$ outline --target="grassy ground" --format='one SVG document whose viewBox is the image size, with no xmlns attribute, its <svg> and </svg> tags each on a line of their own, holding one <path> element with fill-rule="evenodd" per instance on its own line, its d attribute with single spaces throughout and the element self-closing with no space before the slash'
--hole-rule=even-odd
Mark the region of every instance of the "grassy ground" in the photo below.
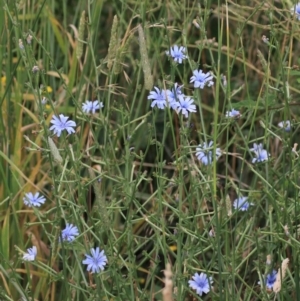
<svg viewBox="0 0 300 301">
<path fill-rule="evenodd" d="M 176 0 L 156 1 L 120 0 L 56 1 L 52 0 L 8 1 L 0 0 L 1 66 L 0 107 L 0 300 L 216 300 L 300 300 L 299 275 L 299 173 L 299 100 L 300 64 L 298 56 L 300 44 L 300 22 L 291 11 L 295 1 L 200 1 Z M 183 85 L 182 92 L 193 99 L 197 110 L 187 118 L 168 107 L 164 109 L 152 108 L 149 94 L 155 86 L 161 89 L 172 89 L 175 83 Z M 89 273 L 84 262 L 92 247 L 104 250 L 108 262 L 100 273 Z M 59 138 L 50 128 L 52 118 L 61 114 L 76 122 L 75 133 L 62 132 Z M 196 89 L 190 79 L 196 68 L 213 75 L 214 86 Z M 199 146 L 212 141 L 212 146 L 204 154 L 215 153 L 220 147 L 221 155 L 205 165 L 197 153 Z M 179 65 L 165 53 L 174 45 L 184 46 L 188 57 Z M 202 296 L 189 284 L 195 273 L 207 275 Z M 94 114 L 86 114 L 81 105 L 86 101 L 99 99 L 104 106 Z M 40 207 L 26 206 L 26 194 L 39 192 L 46 200 Z M 62 231 L 68 223 L 78 227 L 78 234 L 72 242 L 64 241 Z M 38 254 L 33 261 L 26 261 L 25 252 L 35 246 Z M 246 196 L 249 208 L 236 207 L 236 199 Z M 278 122 L 291 120 L 291 131 L 280 128 Z M 236 109 L 241 114 L 236 118 L 226 118 L 226 112 Z M 264 150 L 250 150 L 260 142 Z M 273 270 L 277 272 L 273 280 L 269 278 Z M 254 159 L 265 154 L 261 163 Z"/>
</svg>

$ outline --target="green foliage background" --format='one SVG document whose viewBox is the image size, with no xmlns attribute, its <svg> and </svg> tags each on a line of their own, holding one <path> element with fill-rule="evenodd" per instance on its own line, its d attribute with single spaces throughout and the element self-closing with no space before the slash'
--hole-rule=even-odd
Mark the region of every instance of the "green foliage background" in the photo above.
<svg viewBox="0 0 300 301">
<path fill-rule="evenodd" d="M 164 270 L 167 263 L 171 263 L 173 275 L 173 300 L 300 300 L 299 277 L 299 157 L 297 146 L 299 142 L 299 58 L 300 22 L 291 12 L 293 1 L 266 1 L 119 0 L 57 1 L 53 0 L 9 1 L 0 0 L 0 62 L 0 278 L 0 300 L 168 300 L 162 296 Z M 148 97 L 147 79 L 144 75 L 138 36 L 138 25 L 143 28 L 154 86 L 169 88 L 176 82 L 184 84 L 184 92 L 195 99 L 198 111 L 186 120 L 172 111 L 151 109 Z M 65 114 L 77 123 L 76 134 L 53 139 L 63 160 L 57 163 L 49 144 L 49 123 L 53 114 Z M 97 245 L 108 255 L 108 267 L 99 275 L 88 274 L 82 264 L 83 255 Z M 290 259 L 289 268 L 278 295 L 258 284 L 273 269 L 278 270 L 284 257 Z M 224 153 L 218 161 L 207 167 L 200 164 L 195 156 L 196 146 L 202 142 L 212 140 Z M 203 272 L 214 278 L 213 286 L 208 294 L 201 297 L 187 286 L 195 272 Z M 189 82 L 193 70 L 200 68 L 215 75 L 215 87 L 195 91 Z M 73 244 L 58 244 L 59 233 L 67 221 L 79 226 L 80 234 Z M 183 65 L 176 65 L 164 53 L 174 44 L 187 46 L 189 58 Z M 42 208 L 29 208 L 23 205 L 24 193 L 38 191 L 48 199 Z M 271 155 L 269 161 L 258 165 L 251 164 L 253 143 L 262 143 Z M 103 101 L 105 107 L 98 115 L 88 116 L 82 113 L 81 105 L 86 99 Z M 252 206 L 246 213 L 232 210 L 232 202 L 240 195 L 248 196 Z M 37 261 L 24 264 L 22 254 L 33 245 L 38 247 Z M 240 110 L 242 115 L 238 120 L 228 120 L 223 115 L 232 108 Z M 276 125 L 283 120 L 292 120 L 293 131 L 287 133 Z M 266 265 L 267 254 L 272 256 L 271 265 Z M 113 32 L 114 15 L 119 20 Z M 26 43 L 29 35 L 33 37 L 31 44 Z M 38 72 L 33 72 L 33 66 L 38 66 Z M 42 106 L 42 98 L 49 100 Z"/>
</svg>

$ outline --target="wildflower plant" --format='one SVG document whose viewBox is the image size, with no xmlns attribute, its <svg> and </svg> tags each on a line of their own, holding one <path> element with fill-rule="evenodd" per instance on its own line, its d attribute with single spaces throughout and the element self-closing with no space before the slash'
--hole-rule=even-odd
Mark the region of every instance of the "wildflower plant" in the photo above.
<svg viewBox="0 0 300 301">
<path fill-rule="evenodd" d="M 172 109 L 176 110 L 176 109 L 178 105 L 179 97 L 184 95 L 182 91 L 183 85 L 179 86 L 178 83 L 175 83 L 173 88 L 169 90 L 165 91 L 167 92 L 167 100 L 169 104 L 169 105 Z"/>
<path fill-rule="evenodd" d="M 248 197 L 245 197 L 241 196 L 239 197 L 234 200 L 233 207 L 237 210 L 243 211 L 247 211 L 252 204 L 248 201 Z"/>
<path fill-rule="evenodd" d="M 252 163 L 259 163 L 264 162 L 269 160 L 270 154 L 264 149 L 263 148 L 262 144 L 258 144 L 258 146 L 255 142 L 252 149 L 249 150 L 253 151 L 253 152 L 255 156 L 252 160 Z"/>
<path fill-rule="evenodd" d="M 290 10 L 292 15 L 295 15 L 295 18 L 298 20 L 300 20 L 300 2 L 296 3 Z"/>
<path fill-rule="evenodd" d="M 75 240 L 76 236 L 80 235 L 79 234 L 79 231 L 77 227 L 72 224 L 67 223 L 65 229 L 63 229 L 61 233 L 61 237 L 63 241 L 71 242 Z"/>
<path fill-rule="evenodd" d="M 291 130 L 291 122 L 288 120 L 284 121 L 282 121 L 278 123 L 278 127 L 279 127 L 285 131 L 288 132 L 292 131 Z"/>
<path fill-rule="evenodd" d="M 189 115 L 189 113 L 196 112 L 196 107 L 194 103 L 194 101 L 191 97 L 187 96 L 180 95 L 178 98 L 178 100 L 176 110 L 178 113 L 182 113 L 183 116 L 187 118 Z"/>
<path fill-rule="evenodd" d="M 95 114 L 96 111 L 104 107 L 103 103 L 97 100 L 93 101 L 86 100 L 82 105 L 82 111 L 87 114 Z"/>
<path fill-rule="evenodd" d="M 39 191 L 33 194 L 34 193 L 28 192 L 30 193 L 26 193 L 23 199 L 24 204 L 29 207 L 39 207 L 43 204 L 44 204 L 46 200 L 44 196 L 40 195 Z"/>
<path fill-rule="evenodd" d="M 104 270 L 104 268 L 107 263 L 107 258 L 103 249 L 101 252 L 99 247 L 95 248 L 92 248 L 91 251 L 90 249 L 91 255 L 87 254 L 85 254 L 86 257 L 87 258 L 82 261 L 83 264 L 87 265 L 87 271 L 89 271 L 92 273 L 99 273 L 99 272 Z"/>
<path fill-rule="evenodd" d="M 221 152 L 220 148 L 216 148 L 214 152 L 213 147 L 213 141 L 208 142 L 210 143 L 203 142 L 203 143 L 198 145 L 198 146 L 196 149 L 196 156 L 199 161 L 203 164 L 205 165 L 209 165 L 212 164 L 213 160 L 219 160 L 217 159 L 221 156 Z"/>
<path fill-rule="evenodd" d="M 277 271 L 276 270 L 272 270 L 271 272 L 266 275 L 265 280 L 265 286 L 268 290 L 272 290 L 275 282 L 276 280 L 277 275 Z M 257 283 L 260 284 L 260 282 Z"/>
<path fill-rule="evenodd" d="M 234 109 L 230 109 L 232 110 L 226 112 L 225 116 L 228 118 L 239 118 L 241 115 L 239 111 Z"/>
<path fill-rule="evenodd" d="M 255 152 L 260 152 L 258 151 L 263 150 L 263 144 L 262 143 L 256 144 L 258 143 L 254 143 L 252 148 L 250 148 L 250 151 Z"/>
<path fill-rule="evenodd" d="M 53 116 L 50 122 L 52 125 L 50 128 L 51 131 L 59 138 L 62 132 L 62 131 L 66 130 L 68 134 L 76 133 L 74 127 L 76 127 L 76 123 L 74 121 L 70 120 L 67 120 L 70 118 L 62 114 L 58 114 L 60 115 L 58 117 L 54 115 Z"/>
<path fill-rule="evenodd" d="M 299 299 L 300 285 L 298 268 L 300 243 L 298 237 L 300 153 L 299 144 L 299 64 L 297 51 L 300 41 L 298 1 L 265 1 L 263 6 L 253 0 L 236 1 L 238 5 L 223 6 L 215 1 L 188 2 L 171 0 L 158 7 L 156 1 L 128 1 L 127 6 L 120 7 L 120 1 L 70 1 L 67 9 L 57 0 L 49 0 L 45 6 L 34 0 L 31 5 L 20 5 L 19 0 L 3 1 L 1 34 L 0 127 L 0 300 L 130 300 L 155 298 L 161 300 L 248 300 Z M 226 19 L 224 26 L 214 26 L 221 17 Z M 93 100 L 86 100 L 86 95 L 93 95 Z"/>
<path fill-rule="evenodd" d="M 180 64 L 184 61 L 183 60 L 187 59 L 186 51 L 187 53 L 186 47 L 182 46 L 175 45 L 171 47 L 170 50 L 166 51 L 166 54 L 171 57 L 172 57 L 174 61 Z"/>
<path fill-rule="evenodd" d="M 213 78 L 213 74 L 212 76 L 210 72 L 205 73 L 201 70 L 195 70 L 193 71 L 193 75 L 190 79 L 190 83 L 192 83 L 194 84 L 194 88 L 198 88 L 202 89 L 206 86 L 210 87 L 210 86 L 214 85 Z"/>
<path fill-rule="evenodd" d="M 151 91 L 148 97 L 149 100 L 152 100 L 151 106 L 152 108 L 156 106 L 160 109 L 164 109 L 167 105 L 167 101 L 166 96 L 167 98 L 167 93 L 165 90 L 161 90 L 157 87 L 154 87 L 154 91 Z"/>
<path fill-rule="evenodd" d="M 27 249 L 27 254 L 26 252 L 23 256 L 23 260 L 26 261 L 34 261 L 37 255 L 37 250 L 36 246 L 32 246 L 34 247 Z"/>
<path fill-rule="evenodd" d="M 203 293 L 206 294 L 211 290 L 211 286 L 213 282 L 212 277 L 207 276 L 205 273 L 199 273 L 201 274 L 195 273 L 191 280 L 188 281 L 190 287 L 195 290 L 198 295 L 202 296 Z"/>
</svg>

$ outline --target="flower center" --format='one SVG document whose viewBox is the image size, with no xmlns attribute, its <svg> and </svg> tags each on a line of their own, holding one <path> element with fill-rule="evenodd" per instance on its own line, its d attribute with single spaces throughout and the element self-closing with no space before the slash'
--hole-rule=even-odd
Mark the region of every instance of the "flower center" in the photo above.
<svg viewBox="0 0 300 301">
<path fill-rule="evenodd" d="M 185 109 L 189 108 L 188 107 L 188 104 L 186 102 L 182 102 L 184 103 L 181 103 L 181 107 Z"/>
</svg>

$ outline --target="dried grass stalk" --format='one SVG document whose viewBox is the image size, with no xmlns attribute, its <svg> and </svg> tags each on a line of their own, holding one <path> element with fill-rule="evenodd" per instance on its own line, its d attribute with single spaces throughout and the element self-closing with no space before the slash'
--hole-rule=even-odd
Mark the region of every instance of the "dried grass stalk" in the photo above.
<svg viewBox="0 0 300 301">
<path fill-rule="evenodd" d="M 286 274 L 288 267 L 289 259 L 287 258 L 282 261 L 281 268 L 278 269 L 278 271 L 275 282 L 273 286 L 273 290 L 275 293 L 279 293 L 281 289 L 282 283 Z"/>
<path fill-rule="evenodd" d="M 131 46 L 131 42 L 133 38 L 133 36 L 131 33 L 128 37 L 124 37 L 121 43 L 118 43 L 121 45 L 117 47 L 117 52 L 115 60 L 114 73 L 114 74 L 118 74 L 122 72 L 125 65 L 124 63 L 126 54 L 127 54 L 130 46 Z"/>
<path fill-rule="evenodd" d="M 225 204 L 226 202 L 227 215 L 230 217 L 232 214 L 232 203 L 230 198 L 228 194 L 226 195 Z"/>
<path fill-rule="evenodd" d="M 259 50 L 257 50 L 257 55 L 262 66 L 264 71 L 268 77 L 269 75 L 270 77 L 271 73 L 269 67 L 269 66 L 261 51 Z"/>
<path fill-rule="evenodd" d="M 145 89 L 147 90 L 151 90 L 153 86 L 153 78 L 151 72 L 151 67 L 149 61 L 147 50 L 146 42 L 144 33 L 143 29 L 141 25 L 138 26 L 139 42 L 141 58 L 141 61 L 144 74 L 144 81 Z"/>
<path fill-rule="evenodd" d="M 118 46 L 118 39 L 117 35 L 118 19 L 116 15 L 115 14 L 113 21 L 111 32 L 111 34 L 108 51 L 107 60 L 107 68 L 110 70 L 112 68 L 113 64 L 113 62 L 116 58 Z"/>
<path fill-rule="evenodd" d="M 164 271 L 165 279 L 165 286 L 162 292 L 163 296 L 163 301 L 173 301 L 173 289 L 172 274 L 171 267 L 170 263 L 167 263 L 166 268 Z"/>
<path fill-rule="evenodd" d="M 83 42 L 82 42 L 84 39 L 85 29 L 86 15 L 84 10 L 81 15 L 80 21 L 79 24 L 79 30 L 77 42 L 76 47 L 76 55 L 77 59 L 80 59 L 83 53 Z"/>
</svg>

